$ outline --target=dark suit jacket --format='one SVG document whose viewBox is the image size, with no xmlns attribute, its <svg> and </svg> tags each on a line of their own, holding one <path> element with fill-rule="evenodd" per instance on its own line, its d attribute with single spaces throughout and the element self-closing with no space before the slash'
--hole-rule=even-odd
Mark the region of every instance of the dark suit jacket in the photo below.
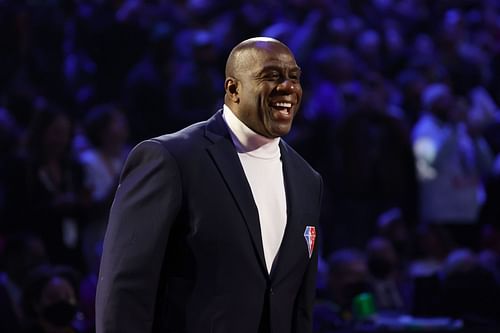
<svg viewBox="0 0 500 333">
<path fill-rule="evenodd" d="M 229 333 L 306 333 L 311 331 L 317 257 L 317 245 L 310 259 L 304 234 L 306 226 L 318 226 L 322 185 L 321 177 L 290 147 L 282 140 L 280 144 L 286 190 L 288 217 L 284 238 L 270 275 L 265 265 L 258 213 L 251 191 L 225 123 L 220 111 L 207 121 L 195 124 L 177 133 L 163 136 L 143 142 L 133 149 L 126 163 L 111 211 L 104 247 L 97 293 L 96 315 L 97 333 L 122 333 L 171 332 L 194 333 L 208 332 Z"/>
</svg>

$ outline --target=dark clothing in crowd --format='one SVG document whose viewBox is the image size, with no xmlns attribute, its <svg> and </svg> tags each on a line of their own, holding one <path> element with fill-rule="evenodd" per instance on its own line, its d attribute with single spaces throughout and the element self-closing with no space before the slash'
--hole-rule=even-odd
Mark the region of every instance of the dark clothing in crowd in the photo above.
<svg viewBox="0 0 500 333">
<path fill-rule="evenodd" d="M 71 265 L 79 269 L 83 267 L 79 242 L 81 224 L 83 223 L 85 214 L 85 191 L 83 185 L 83 172 L 81 164 L 72 158 L 61 162 L 61 178 L 56 180 L 40 165 L 28 157 L 23 156 L 11 161 L 6 184 L 7 196 L 6 215 L 4 229 L 10 232 L 29 231 L 40 237 L 45 244 L 49 256 L 54 263 Z"/>
<path fill-rule="evenodd" d="M 417 188 L 413 154 L 403 122 L 392 116 L 378 112 L 355 112 L 347 117 L 337 126 L 336 134 L 332 139 L 333 144 L 328 148 L 333 158 L 329 181 L 332 198 L 331 204 L 332 218 L 333 222 L 325 225 L 325 252 L 328 253 L 335 248 L 349 247 L 353 246 L 363 248 L 369 238 L 375 234 L 377 226 L 377 218 L 384 212 L 394 207 L 401 207 L 405 221 L 416 221 L 416 194 Z"/>
</svg>

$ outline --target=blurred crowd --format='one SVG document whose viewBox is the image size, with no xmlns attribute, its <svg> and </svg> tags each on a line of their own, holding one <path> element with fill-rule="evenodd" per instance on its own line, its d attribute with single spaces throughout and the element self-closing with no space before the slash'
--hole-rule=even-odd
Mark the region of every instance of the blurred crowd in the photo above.
<svg viewBox="0 0 500 333">
<path fill-rule="evenodd" d="M 498 327 L 500 315 L 500 57 L 500 3 L 495 0 L 244 0 L 110 0 L 0 0 L 0 332 L 93 332 L 95 286 L 106 221 L 123 162 L 131 148 L 141 140 L 169 132 L 207 118 L 222 107 L 225 60 L 231 48 L 245 38 L 263 35 L 280 39 L 292 49 L 302 70 L 303 102 L 291 133 L 286 138 L 323 176 L 325 185 L 320 244 L 321 255 L 315 323 L 317 333 L 335 332 L 350 328 L 356 318 L 351 306 L 355 296 L 364 292 L 372 293 L 377 311 L 460 318 L 474 327 Z"/>
</svg>

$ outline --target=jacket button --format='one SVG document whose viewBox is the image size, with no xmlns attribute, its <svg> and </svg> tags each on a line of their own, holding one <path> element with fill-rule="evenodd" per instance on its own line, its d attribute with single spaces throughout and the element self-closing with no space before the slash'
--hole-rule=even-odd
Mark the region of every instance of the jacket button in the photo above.
<svg viewBox="0 0 500 333">
<path fill-rule="evenodd" d="M 271 288 L 270 287 L 269 293 L 270 295 L 274 295 L 274 290 Z"/>
</svg>

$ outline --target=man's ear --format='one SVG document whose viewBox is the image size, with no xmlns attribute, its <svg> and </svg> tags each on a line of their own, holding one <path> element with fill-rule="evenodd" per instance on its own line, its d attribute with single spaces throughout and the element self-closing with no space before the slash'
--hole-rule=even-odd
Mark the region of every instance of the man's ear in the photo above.
<svg viewBox="0 0 500 333">
<path fill-rule="evenodd" d="M 225 81 L 225 91 L 228 98 L 234 103 L 239 103 L 238 86 L 239 82 L 236 79 L 232 77 L 228 77 Z"/>
</svg>

